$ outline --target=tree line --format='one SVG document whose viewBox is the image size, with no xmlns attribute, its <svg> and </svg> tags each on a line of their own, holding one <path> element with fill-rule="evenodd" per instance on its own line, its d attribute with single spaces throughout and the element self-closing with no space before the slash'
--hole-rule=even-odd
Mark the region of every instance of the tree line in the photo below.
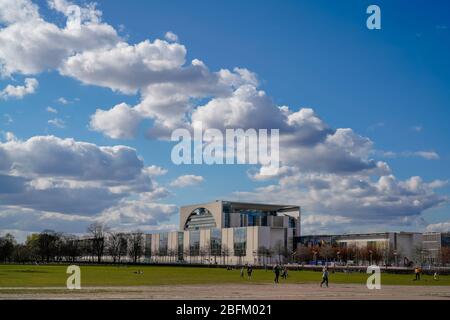
<svg viewBox="0 0 450 320">
<path fill-rule="evenodd" d="M 10 263 L 14 262 L 19 263 L 51 263 L 83 261 L 101 263 L 105 261 L 116 263 L 127 262 L 139 262 L 145 253 L 145 245 L 144 234 L 140 231 L 136 231 L 128 233 L 110 231 L 107 226 L 99 223 L 94 223 L 87 228 L 87 233 L 83 236 L 79 236 L 58 232 L 51 230 L 45 230 L 39 233 L 34 233 L 28 236 L 25 243 L 18 243 L 12 234 L 7 234 L 0 237 L 0 262 L 6 263 Z"/>
</svg>

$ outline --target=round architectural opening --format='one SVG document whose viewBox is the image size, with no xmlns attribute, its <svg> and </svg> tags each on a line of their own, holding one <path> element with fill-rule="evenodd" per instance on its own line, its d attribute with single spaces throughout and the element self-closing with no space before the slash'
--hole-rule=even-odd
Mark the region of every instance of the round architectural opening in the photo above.
<svg viewBox="0 0 450 320">
<path fill-rule="evenodd" d="M 185 224 L 184 229 L 185 230 L 194 230 L 214 228 L 216 227 L 216 223 L 214 218 L 212 214 L 208 209 L 202 207 L 198 208 L 197 208 L 191 212 Z"/>
</svg>

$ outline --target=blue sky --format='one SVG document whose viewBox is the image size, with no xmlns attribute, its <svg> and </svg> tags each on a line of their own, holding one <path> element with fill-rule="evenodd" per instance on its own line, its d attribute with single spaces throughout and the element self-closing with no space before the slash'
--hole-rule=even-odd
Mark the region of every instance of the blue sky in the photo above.
<svg viewBox="0 0 450 320">
<path fill-rule="evenodd" d="M 176 206 L 222 198 L 236 198 L 242 200 L 281 199 L 303 206 L 306 224 L 305 232 L 353 232 L 387 229 L 444 229 L 450 226 L 448 199 L 450 188 L 445 182 L 450 179 L 449 129 L 450 75 L 450 26 L 448 1 L 380 1 L 382 30 L 367 30 L 366 25 L 368 1 L 185 1 L 137 1 L 97 1 L 96 9 L 102 12 L 101 21 L 85 19 L 82 24 L 98 26 L 105 23 L 115 30 L 118 40 L 112 40 L 108 47 L 85 46 L 70 38 L 73 49 L 52 58 L 54 41 L 50 46 L 36 27 L 30 41 L 41 48 L 50 48 L 40 59 L 21 50 L 14 52 L 15 40 L 1 35 L 28 30 L 24 19 L 9 20 L 0 14 L 0 62 L 7 66 L 0 81 L 0 91 L 9 86 L 23 86 L 26 78 L 36 79 L 39 85 L 32 93 L 16 96 L 4 94 L 0 102 L 0 131 L 13 133 L 16 144 L 23 147 L 28 139 L 52 135 L 61 140 L 67 138 L 100 146 L 128 145 L 142 158 L 145 166 L 157 166 L 167 170 L 166 174 L 149 177 L 166 192 L 164 197 L 151 196 L 153 207 L 143 209 L 141 214 L 130 213 L 150 200 L 140 199 L 141 191 L 120 196 L 128 205 L 113 202 L 87 217 L 76 210 L 67 210 L 64 203 L 47 208 L 19 200 L 26 192 L 13 199 L 0 197 L 0 208 L 3 204 L 3 230 L 21 234 L 45 227 L 60 228 L 67 232 L 80 233 L 87 223 L 99 219 L 112 219 L 114 228 L 139 228 L 147 230 L 170 228 L 177 224 Z M 364 164 L 369 160 L 387 162 L 390 173 L 334 172 L 327 167 L 309 169 L 307 161 L 322 161 L 321 157 L 334 158 L 332 154 L 308 160 L 285 159 L 286 165 L 295 169 L 293 175 L 262 180 L 249 177 L 250 166 L 174 166 L 169 158 L 172 144 L 161 137 L 149 139 L 145 132 L 154 125 L 155 116 L 144 116 L 132 138 L 112 137 L 102 128 L 93 129 L 89 122 L 97 109 L 108 110 L 123 102 L 131 109 L 155 93 L 143 93 L 146 89 L 141 85 L 132 94 L 124 92 L 122 83 L 132 82 L 134 69 L 124 67 L 123 76 L 112 84 L 70 68 L 66 64 L 71 57 L 91 51 L 108 51 L 119 42 L 132 46 L 147 40 L 152 43 L 157 39 L 185 47 L 184 68 L 194 59 L 200 59 L 211 73 L 224 69 L 245 68 L 258 76 L 257 90 L 264 90 L 273 107 L 288 106 L 292 114 L 303 108 L 312 108 L 316 116 L 331 129 L 352 128 L 352 134 L 369 139 L 372 145 L 355 150 L 348 144 L 344 148 L 348 155 L 361 157 Z M 313 196 L 306 181 L 325 178 L 332 184 L 344 177 L 351 184 L 358 181 L 372 181 L 366 186 L 381 189 L 381 184 L 369 186 L 383 176 L 394 175 L 402 191 L 395 189 L 395 207 L 389 204 L 387 191 L 359 198 L 351 194 L 341 204 L 339 195 L 346 187 L 334 186 L 327 191 L 317 189 Z M 42 173 L 25 167 L 20 158 L 10 162 L 22 169 L 14 171 L 11 166 L 0 174 L 24 177 L 36 182 L 40 178 L 64 183 L 87 180 L 63 173 L 64 169 Z M 39 18 L 65 32 L 67 16 L 64 11 L 68 1 L 34 1 L 39 10 Z M 413 176 L 421 176 L 421 186 L 412 191 L 401 183 Z M 183 187 L 173 181 L 184 175 L 202 177 Z M 0 0 L 0 8 L 11 17 L 17 7 L 7 5 L 10 0 Z M 301 181 L 295 187 L 298 193 L 282 193 L 290 181 Z M 317 206 L 321 196 L 330 197 L 337 205 Z M 27 225 L 17 222 L 24 217 L 23 211 L 31 210 L 33 217 Z M 34 59 L 33 68 L 16 62 L 22 53 L 25 61 Z M 401 205 L 416 200 L 421 203 L 415 211 Z M 168 30 L 177 35 L 178 40 L 164 40 Z M 75 221 L 80 227 L 69 228 L 66 221 Z M 76 2 L 82 8 L 92 9 L 87 2 Z M 166 216 L 154 211 L 165 205 Z M 201 99 L 206 104 L 212 96 L 208 93 Z M 310 152 L 302 144 L 299 155 Z M 60 127 L 48 122 L 59 118 Z M 110 40 L 108 35 L 97 33 L 98 37 Z M 10 146 L 7 152 L 19 152 Z M 97 186 L 100 182 L 96 180 L 88 182 Z M 55 58 L 54 63 L 42 61 Z M 357 206 L 352 213 L 349 205 Z M 17 2 L 27 6 L 27 0 Z M 63 97 L 67 102 L 57 101 Z"/>
</svg>

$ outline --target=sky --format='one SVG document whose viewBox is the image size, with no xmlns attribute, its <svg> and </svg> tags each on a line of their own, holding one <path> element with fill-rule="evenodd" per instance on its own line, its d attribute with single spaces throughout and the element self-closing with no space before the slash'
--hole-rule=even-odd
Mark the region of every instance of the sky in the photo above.
<svg viewBox="0 0 450 320">
<path fill-rule="evenodd" d="M 81 235 L 92 222 L 101 222 L 116 230 L 154 232 L 178 229 L 178 206 L 222 199 L 293 204 L 302 206 L 302 232 L 306 234 L 384 231 L 448 231 L 450 227 L 449 195 L 450 163 L 448 119 L 450 115 L 450 22 L 448 1 L 260 1 L 123 1 L 0 0 L 0 235 L 10 232 L 23 241 L 28 233 L 49 229 Z M 257 165 L 175 165 L 171 159 L 171 133 L 178 128 L 192 129 L 197 123 L 223 131 L 228 128 L 279 129 L 281 169 L 273 176 L 262 175 L 265 167 Z M 377 4 L 381 11 L 381 30 L 368 30 L 366 7 Z"/>
</svg>

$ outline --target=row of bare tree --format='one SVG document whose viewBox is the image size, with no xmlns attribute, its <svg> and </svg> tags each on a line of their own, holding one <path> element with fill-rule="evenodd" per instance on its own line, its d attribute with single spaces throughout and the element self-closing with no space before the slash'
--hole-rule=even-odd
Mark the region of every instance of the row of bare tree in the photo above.
<svg viewBox="0 0 450 320">
<path fill-rule="evenodd" d="M 14 236 L 10 234 L 0 237 L 0 262 L 17 262 L 21 263 L 30 262 L 64 262 L 87 261 L 100 263 L 106 259 L 111 262 L 118 262 L 127 261 L 138 262 L 145 253 L 145 246 L 143 233 L 139 231 L 129 233 L 115 232 L 110 230 L 103 224 L 96 223 L 89 226 L 87 230 L 87 234 L 83 236 L 78 236 L 47 230 L 29 235 L 23 244 L 19 243 L 15 240 Z"/>
</svg>

